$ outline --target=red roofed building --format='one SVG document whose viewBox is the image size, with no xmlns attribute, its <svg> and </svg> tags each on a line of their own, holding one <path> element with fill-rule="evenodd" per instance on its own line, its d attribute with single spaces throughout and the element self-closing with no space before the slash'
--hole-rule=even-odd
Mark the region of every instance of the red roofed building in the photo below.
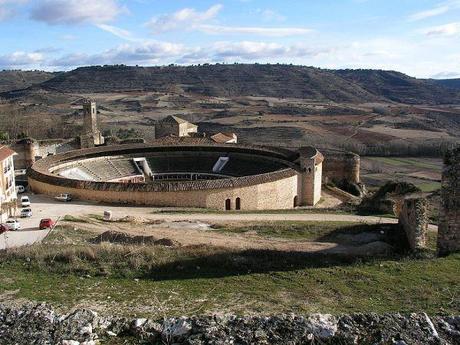
<svg viewBox="0 0 460 345">
<path fill-rule="evenodd" d="M 16 153 L 7 146 L 0 146 L 0 221 L 2 222 L 6 220 L 10 216 L 11 216 L 16 208 L 16 204 L 17 196 L 15 186 L 15 175 L 14 170 L 13 157 Z"/>
</svg>

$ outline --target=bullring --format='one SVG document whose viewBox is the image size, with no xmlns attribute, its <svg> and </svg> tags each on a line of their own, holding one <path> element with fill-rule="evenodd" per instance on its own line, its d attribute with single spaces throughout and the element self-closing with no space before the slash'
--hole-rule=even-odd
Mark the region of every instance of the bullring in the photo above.
<svg viewBox="0 0 460 345">
<path fill-rule="evenodd" d="M 244 210 L 289 209 L 298 206 L 314 206 L 320 199 L 323 155 L 314 148 L 306 146 L 297 151 L 268 147 L 230 144 L 190 144 L 183 140 L 176 143 L 137 144 L 114 146 L 105 146 L 73 151 L 47 157 L 36 162 L 29 170 L 29 185 L 34 192 L 52 195 L 63 193 L 70 193 L 78 199 L 113 203 L 121 203 L 162 207 L 191 207 L 227 210 Z"/>
</svg>

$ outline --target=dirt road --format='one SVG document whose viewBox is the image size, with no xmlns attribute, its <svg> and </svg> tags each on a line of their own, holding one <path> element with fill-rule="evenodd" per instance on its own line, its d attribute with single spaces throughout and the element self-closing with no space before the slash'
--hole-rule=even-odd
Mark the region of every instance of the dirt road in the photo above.
<svg viewBox="0 0 460 345">
<path fill-rule="evenodd" d="M 200 221 L 212 223 L 221 222 L 266 221 L 325 221 L 348 222 L 360 222 L 369 224 L 386 223 L 397 223 L 397 219 L 371 216 L 365 216 L 342 214 L 300 212 L 298 213 L 289 212 L 285 213 L 163 213 L 155 212 L 155 209 L 151 207 L 138 207 L 118 205 L 106 205 L 95 203 L 77 201 L 73 201 L 68 203 L 56 201 L 49 197 L 41 195 L 30 195 L 34 216 L 27 220 L 27 224 L 38 224 L 40 218 L 50 217 L 54 219 L 67 215 L 78 216 L 86 216 L 92 214 L 103 215 L 104 210 L 110 210 L 115 218 L 119 218 L 130 216 L 146 219 L 170 221 Z"/>
</svg>

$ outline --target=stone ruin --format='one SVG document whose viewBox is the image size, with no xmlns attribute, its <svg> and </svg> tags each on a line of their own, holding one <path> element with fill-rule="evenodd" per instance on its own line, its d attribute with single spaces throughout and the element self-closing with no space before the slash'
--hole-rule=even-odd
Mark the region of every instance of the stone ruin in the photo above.
<svg viewBox="0 0 460 345">
<path fill-rule="evenodd" d="M 446 256 L 452 253 L 460 251 L 460 147 L 457 148 L 447 153 L 445 158 L 442 178 L 441 203 L 439 218 L 438 231 L 437 248 L 439 256 Z M 409 247 L 412 251 L 416 251 L 425 248 L 429 221 L 427 215 L 428 202 L 425 198 L 417 195 L 413 196 L 409 195 L 396 203 L 394 212 L 398 217 L 401 228 L 405 233 Z"/>
<path fill-rule="evenodd" d="M 445 157 L 442 181 L 440 215 L 438 231 L 438 241 L 437 243 L 439 256 L 445 256 L 449 254 L 460 250 L 460 147 L 457 148 L 449 152 Z"/>
<path fill-rule="evenodd" d="M 411 251 L 417 251 L 424 248 L 426 246 L 428 226 L 427 208 L 428 204 L 426 198 L 420 197 L 408 197 L 399 202 L 396 207 L 397 209 L 395 213 L 398 214 L 399 224 L 404 231 L 405 232 L 409 247 Z"/>
</svg>

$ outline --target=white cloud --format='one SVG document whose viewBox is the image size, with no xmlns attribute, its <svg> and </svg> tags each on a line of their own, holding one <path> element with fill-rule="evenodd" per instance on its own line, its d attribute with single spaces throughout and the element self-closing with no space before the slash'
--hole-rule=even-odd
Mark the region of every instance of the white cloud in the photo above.
<svg viewBox="0 0 460 345">
<path fill-rule="evenodd" d="M 440 15 L 448 12 L 450 8 L 449 6 L 441 6 L 435 8 L 415 13 L 409 16 L 409 20 L 412 21 L 416 21 Z"/>
<path fill-rule="evenodd" d="M 0 56 L 0 68 L 21 68 L 25 69 L 44 68 L 51 70 L 71 69 L 78 66 L 112 64 L 143 65 L 166 65 L 171 63 L 188 64 L 223 62 L 230 63 L 236 62 L 253 63 L 289 63 L 315 66 L 325 68 L 367 68 L 396 70 L 418 77 L 447 76 L 446 71 L 460 71 L 460 57 L 458 47 L 454 44 L 446 44 L 445 39 L 436 39 L 414 40 L 410 38 L 399 38 L 382 37 L 374 39 L 338 42 L 338 41 L 320 42 L 300 40 L 290 43 L 281 40 L 265 41 L 250 40 L 238 41 L 233 40 L 213 42 L 197 46 L 158 41 L 140 41 L 128 42 L 110 49 L 93 53 L 63 55 L 51 50 L 42 50 L 29 53 L 21 52 Z"/>
<path fill-rule="evenodd" d="M 200 25 L 195 28 L 198 30 L 210 34 L 247 34 L 265 36 L 278 37 L 282 37 L 298 35 L 304 35 L 313 32 L 313 30 L 305 28 L 295 28 L 285 27 L 277 28 L 255 27 L 235 27 L 231 26 L 209 25 Z"/>
<path fill-rule="evenodd" d="M 447 71 L 443 71 L 435 74 L 431 76 L 431 78 L 436 79 L 449 79 L 460 78 L 460 72 Z"/>
<path fill-rule="evenodd" d="M 32 65 L 36 66 L 44 62 L 45 56 L 40 52 L 35 52 L 29 53 L 21 51 L 18 51 L 13 53 L 4 55 L 0 55 L 0 66 L 3 68 L 21 68 L 28 67 Z"/>
<path fill-rule="evenodd" d="M 93 23 L 96 24 L 105 23 L 113 20 L 121 13 L 126 10 L 120 6 L 116 0 L 42 0 L 32 9 L 31 18 L 38 21 L 42 21 L 52 25 L 63 24 Z"/>
<path fill-rule="evenodd" d="M 223 7 L 222 5 L 214 5 L 204 12 L 200 12 L 190 8 L 186 8 L 178 11 L 172 14 L 164 15 L 152 19 L 145 25 L 151 29 L 153 33 L 162 33 L 177 30 L 192 31 L 200 31 L 209 34 L 244 34 L 265 36 L 278 37 L 283 37 L 297 35 L 304 35 L 313 31 L 307 28 L 277 27 L 256 27 L 234 26 L 229 26 L 210 24 L 208 22 L 216 17 Z"/>
<path fill-rule="evenodd" d="M 132 34 L 128 31 L 111 25 L 105 24 L 96 24 L 97 27 L 118 37 L 128 41 L 136 41 L 139 39 L 134 38 Z"/>
<path fill-rule="evenodd" d="M 256 13 L 261 16 L 263 20 L 268 21 L 276 21 L 281 22 L 286 20 L 286 17 L 282 15 L 271 9 L 260 9 L 256 10 Z"/>
<path fill-rule="evenodd" d="M 435 7 L 422 11 L 414 13 L 408 17 L 409 21 L 417 21 L 445 14 L 451 11 L 451 10 L 458 9 L 460 8 L 460 0 L 450 0 L 440 3 Z"/>
<path fill-rule="evenodd" d="M 0 22 L 3 21 L 10 19 L 15 16 L 16 12 L 15 10 L 15 6 L 23 4 L 28 1 L 26 0 L 0 0 Z"/>
<path fill-rule="evenodd" d="M 182 45 L 166 42 L 151 41 L 135 44 L 123 44 L 115 48 L 91 55 L 85 54 L 72 54 L 64 56 L 51 62 L 50 65 L 56 67 L 73 67 L 87 65 L 122 64 L 130 64 L 149 65 L 160 64 L 164 61 L 174 60 L 178 56 L 180 56 L 188 52 L 187 48 Z"/>
<path fill-rule="evenodd" d="M 12 10 L 7 8 L 4 8 L 0 7 L 0 21 L 3 21 L 7 19 L 11 16 L 12 12 Z"/>
<path fill-rule="evenodd" d="M 212 6 L 204 12 L 200 12 L 194 9 L 190 8 L 185 8 L 178 11 L 172 14 L 168 14 L 162 15 L 158 17 L 153 18 L 145 25 L 148 27 L 155 33 L 159 33 L 171 31 L 178 29 L 189 29 L 192 25 L 192 27 L 200 24 L 216 17 L 223 7 L 222 5 L 219 4 Z"/>
<path fill-rule="evenodd" d="M 307 47 L 303 45 L 284 45 L 276 43 L 258 42 L 245 41 L 241 42 L 218 42 L 213 45 L 211 51 L 215 60 L 218 61 L 222 59 L 253 60 L 262 58 L 297 57 L 305 57 L 316 56 L 329 50 L 323 50 L 325 49 Z"/>
<path fill-rule="evenodd" d="M 459 35 L 460 33 L 460 22 L 453 22 L 455 23 L 451 23 L 438 26 L 431 27 L 423 30 L 421 31 L 427 36 L 445 36 L 443 37 Z"/>
</svg>

